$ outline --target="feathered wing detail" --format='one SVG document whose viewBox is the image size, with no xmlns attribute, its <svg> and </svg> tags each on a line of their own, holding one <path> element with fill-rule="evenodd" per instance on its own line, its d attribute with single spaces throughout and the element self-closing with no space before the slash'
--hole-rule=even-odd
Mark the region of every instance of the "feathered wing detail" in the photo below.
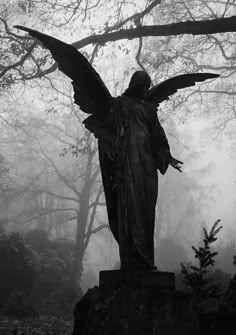
<svg viewBox="0 0 236 335">
<path fill-rule="evenodd" d="M 185 74 L 173 77 L 156 85 L 150 89 L 148 90 L 147 97 L 146 99 L 150 101 L 157 103 L 155 104 L 157 105 L 163 101 L 169 99 L 169 96 L 177 92 L 178 89 L 181 89 L 187 87 L 194 86 L 196 82 L 202 82 L 208 79 L 216 78 L 220 76 L 218 74 L 208 73 L 194 73 L 192 74 Z"/>
<path fill-rule="evenodd" d="M 58 64 L 59 69 L 72 80 L 72 84 L 74 89 L 74 102 L 79 105 L 82 111 L 89 114 L 100 115 L 104 115 L 110 111 L 111 103 L 111 96 L 107 88 L 99 75 L 84 56 L 74 47 L 55 38 L 32 29 L 17 25 L 14 27 L 27 32 L 33 37 L 40 41 L 51 52 L 52 56 Z"/>
</svg>

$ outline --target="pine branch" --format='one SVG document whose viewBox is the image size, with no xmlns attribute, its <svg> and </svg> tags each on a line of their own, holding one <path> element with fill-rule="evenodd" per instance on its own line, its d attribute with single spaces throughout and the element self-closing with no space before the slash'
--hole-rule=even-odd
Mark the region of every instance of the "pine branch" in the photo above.
<svg viewBox="0 0 236 335">
<path fill-rule="evenodd" d="M 214 266 L 215 262 L 215 257 L 218 253 L 214 251 L 213 253 L 210 248 L 210 244 L 217 240 L 216 236 L 222 228 L 222 226 L 218 227 L 220 220 L 217 220 L 211 229 L 209 235 L 205 228 L 203 228 L 203 232 L 204 236 L 203 241 L 204 246 L 196 248 L 197 247 L 191 246 L 195 254 L 195 257 L 198 261 L 198 266 L 190 265 L 188 269 L 182 262 L 181 265 L 181 271 L 184 277 L 183 282 L 189 287 L 193 290 L 193 292 L 198 298 L 204 295 L 206 295 L 209 290 L 206 285 L 209 285 L 210 279 L 206 277 L 208 270 L 208 268 Z"/>
</svg>

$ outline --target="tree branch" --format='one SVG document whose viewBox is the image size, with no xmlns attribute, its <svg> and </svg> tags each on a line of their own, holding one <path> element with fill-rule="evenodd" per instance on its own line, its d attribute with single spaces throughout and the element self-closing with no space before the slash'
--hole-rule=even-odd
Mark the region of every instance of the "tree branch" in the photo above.
<svg viewBox="0 0 236 335">
<path fill-rule="evenodd" d="M 36 191 L 39 193 L 44 193 L 52 196 L 56 198 L 69 201 L 73 201 L 77 203 L 79 203 L 79 199 L 74 197 L 68 196 L 63 196 L 50 191 L 44 190 L 42 190 L 40 189 Z"/>
<path fill-rule="evenodd" d="M 27 223 L 32 221 L 33 220 L 39 219 L 41 217 L 45 215 L 47 215 L 51 213 L 57 212 L 74 211 L 78 212 L 78 210 L 74 208 L 57 208 L 55 209 L 51 209 L 34 216 L 33 216 L 25 221 L 24 220 L 23 225 L 27 224 Z M 77 217 L 76 215 L 75 219 Z"/>
<path fill-rule="evenodd" d="M 97 209 L 99 202 L 100 197 L 103 192 L 103 187 L 104 186 L 100 185 L 98 192 L 96 196 L 96 198 L 94 202 L 94 206 L 93 206 L 91 215 L 90 219 L 90 223 L 89 223 L 87 231 L 85 235 L 84 248 L 85 251 L 87 247 L 91 236 L 92 228 L 94 221 Z"/>
<path fill-rule="evenodd" d="M 105 224 L 101 225 L 90 231 L 90 237 L 93 233 L 94 234 L 99 231 L 105 228 L 110 229 L 108 224 Z M 87 237 L 87 233 L 86 232 L 85 237 Z"/>
<path fill-rule="evenodd" d="M 163 25 L 139 26 L 135 28 L 125 29 L 121 29 L 117 31 L 100 34 L 92 35 L 71 44 L 73 46 L 78 49 L 82 48 L 88 45 L 93 44 L 104 45 L 108 42 L 113 42 L 124 39 L 128 39 L 130 40 L 143 37 L 154 36 L 176 36 L 185 34 L 198 35 L 215 34 L 219 33 L 232 32 L 236 32 L 236 15 L 231 17 L 210 20 L 194 21 L 188 21 Z M 49 68 L 43 71 L 42 75 L 50 73 L 56 70 L 57 64 L 55 63 Z"/>
<path fill-rule="evenodd" d="M 21 59 L 17 62 L 11 65 L 10 65 L 3 70 L 0 74 L 0 78 L 3 77 L 6 73 L 8 71 L 17 67 L 25 62 L 26 60 L 31 54 L 33 50 L 37 43 L 35 42 L 34 42 L 27 51 Z"/>
<path fill-rule="evenodd" d="M 134 14 L 120 22 L 112 26 L 107 28 L 106 32 L 111 32 L 109 31 L 117 30 L 124 26 L 128 22 L 137 20 L 139 21 L 145 16 L 154 8 L 159 4 L 161 3 L 161 0 L 155 0 L 141 12 Z"/>
<path fill-rule="evenodd" d="M 184 34 L 199 35 L 212 34 L 230 32 L 236 32 L 236 16 L 231 16 L 233 17 L 215 19 L 211 20 L 194 21 L 189 21 L 170 24 L 165 25 L 139 26 L 135 28 L 127 29 L 123 29 L 114 32 L 102 34 L 92 35 L 72 44 L 75 48 L 79 49 L 90 44 L 95 44 L 97 43 L 102 45 L 108 42 L 112 42 L 123 39 L 133 39 L 141 37 L 156 36 L 168 36 L 172 35 L 175 36 Z"/>
<path fill-rule="evenodd" d="M 67 178 L 63 175 L 61 173 L 53 160 L 47 155 L 43 149 L 43 148 L 40 142 L 38 141 L 41 150 L 41 154 L 50 162 L 54 169 L 57 174 L 67 187 L 73 191 L 80 199 L 81 194 L 77 189 L 77 188 L 68 182 Z"/>
</svg>

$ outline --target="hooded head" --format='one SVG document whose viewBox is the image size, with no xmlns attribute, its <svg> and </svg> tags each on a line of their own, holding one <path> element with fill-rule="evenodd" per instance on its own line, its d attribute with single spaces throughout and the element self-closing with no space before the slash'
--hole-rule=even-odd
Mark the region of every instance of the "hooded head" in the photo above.
<svg viewBox="0 0 236 335">
<path fill-rule="evenodd" d="M 136 71 L 132 76 L 127 90 L 124 93 L 124 95 L 134 97 L 141 98 L 145 98 L 147 90 L 149 89 L 151 83 L 151 79 L 147 72 L 143 71 Z"/>
</svg>

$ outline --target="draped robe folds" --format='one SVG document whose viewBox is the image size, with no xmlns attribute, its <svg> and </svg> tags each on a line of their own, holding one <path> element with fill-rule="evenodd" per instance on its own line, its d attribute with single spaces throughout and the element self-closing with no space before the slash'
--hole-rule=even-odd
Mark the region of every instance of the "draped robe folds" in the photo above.
<svg viewBox="0 0 236 335">
<path fill-rule="evenodd" d="M 110 228 L 119 246 L 121 265 L 121 269 L 146 268 L 153 268 L 154 264 L 154 240 L 155 208 L 157 199 L 158 187 L 158 181 L 157 168 L 164 174 L 168 166 L 169 145 L 164 132 L 157 117 L 155 106 L 141 99 L 122 96 L 115 99 L 112 110 L 109 116 L 109 134 L 101 131 L 102 136 L 97 136 L 98 140 L 99 156 Z"/>
</svg>

